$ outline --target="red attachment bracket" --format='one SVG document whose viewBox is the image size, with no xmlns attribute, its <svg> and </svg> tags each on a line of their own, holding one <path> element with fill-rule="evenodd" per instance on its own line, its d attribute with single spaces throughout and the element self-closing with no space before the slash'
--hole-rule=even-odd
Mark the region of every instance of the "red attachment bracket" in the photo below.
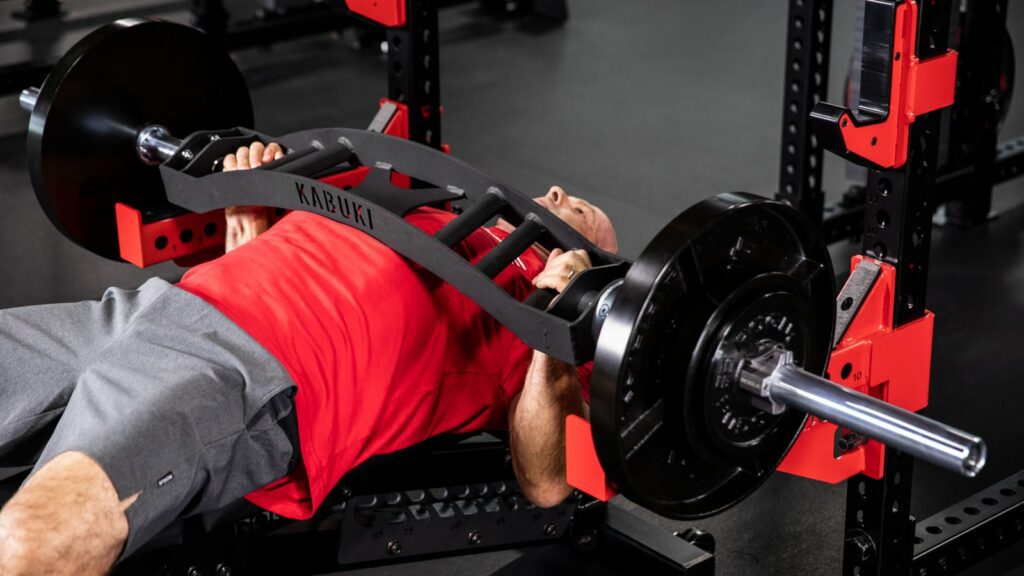
<svg viewBox="0 0 1024 576">
<path fill-rule="evenodd" d="M 915 54 L 919 8 L 916 0 L 908 0 L 896 7 L 894 34 L 891 55 L 890 91 L 888 113 L 882 121 L 859 122 L 847 108 L 821 102 L 816 105 L 811 115 L 815 131 L 825 148 L 854 162 L 885 169 L 902 167 L 906 162 L 908 153 L 909 127 L 918 116 L 951 105 L 954 100 L 958 52 L 951 50 L 943 55 L 922 61 Z"/>
<path fill-rule="evenodd" d="M 404 26 L 406 21 L 406 0 L 346 0 L 346 5 L 350 11 L 387 27 L 393 28 Z"/>
<path fill-rule="evenodd" d="M 137 209 L 122 202 L 115 205 L 118 238 L 121 258 L 141 268 L 172 259 L 182 266 L 191 265 L 223 255 L 226 228 L 223 210 L 217 210 L 202 214 L 191 213 L 146 223 L 143 222 L 143 214 Z"/>
<path fill-rule="evenodd" d="M 870 259 L 882 268 L 880 274 L 831 356 L 827 372 L 832 381 L 912 411 L 922 410 L 927 404 L 929 384 L 934 315 L 928 311 L 923 318 L 897 328 L 893 326 L 893 308 L 895 304 L 895 269 L 890 265 Z M 874 440 L 843 447 L 852 437 L 845 438 L 838 426 L 812 416 L 778 470 L 788 473 L 834 484 L 861 473 L 873 478 L 880 478 L 884 471 L 884 446 Z M 854 269 L 868 258 L 855 255 L 850 269 Z"/>
</svg>

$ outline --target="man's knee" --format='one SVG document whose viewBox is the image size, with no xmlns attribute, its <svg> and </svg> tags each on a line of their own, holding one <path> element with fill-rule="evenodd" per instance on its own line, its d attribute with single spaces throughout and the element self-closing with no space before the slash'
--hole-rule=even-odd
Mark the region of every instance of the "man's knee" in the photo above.
<svg viewBox="0 0 1024 576">
<path fill-rule="evenodd" d="M 124 511 L 133 499 L 122 502 L 109 478 L 99 465 L 89 457 L 77 452 L 66 452 L 46 464 L 23 486 L 0 512 L 0 576 L 10 576 L 33 573 L 76 574 L 103 573 L 111 567 L 120 553 L 128 534 L 128 526 Z"/>
</svg>

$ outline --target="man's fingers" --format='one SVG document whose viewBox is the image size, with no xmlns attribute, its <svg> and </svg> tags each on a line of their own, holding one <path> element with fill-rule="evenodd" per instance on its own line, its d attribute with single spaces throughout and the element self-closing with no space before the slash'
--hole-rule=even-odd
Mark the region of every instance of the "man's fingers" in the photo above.
<svg viewBox="0 0 1024 576">
<path fill-rule="evenodd" d="M 249 164 L 251 168 L 255 168 L 263 164 L 262 160 L 265 149 L 264 145 L 258 141 L 251 144 L 249 151 Z"/>
<path fill-rule="evenodd" d="M 242 170 L 246 170 L 250 168 L 249 159 L 249 148 L 245 146 L 241 146 L 236 152 L 237 162 L 238 162 L 237 169 Z"/>
<path fill-rule="evenodd" d="M 592 264 L 588 253 L 584 250 L 580 249 L 574 251 L 578 257 L 579 257 L 586 268 L 591 268 Z"/>
<path fill-rule="evenodd" d="M 229 154 L 224 158 L 222 171 L 225 172 L 229 171 L 233 171 L 237 169 L 237 160 L 234 154 Z"/>
<path fill-rule="evenodd" d="M 283 151 L 280 145 L 275 142 L 267 146 L 263 153 L 263 157 L 262 159 L 263 163 L 268 163 L 279 158 L 283 156 Z"/>
</svg>

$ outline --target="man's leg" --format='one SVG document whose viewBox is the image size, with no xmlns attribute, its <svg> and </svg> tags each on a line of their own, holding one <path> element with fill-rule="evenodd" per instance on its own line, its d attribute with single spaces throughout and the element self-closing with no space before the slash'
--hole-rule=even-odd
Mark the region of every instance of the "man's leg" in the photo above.
<svg viewBox="0 0 1024 576">
<path fill-rule="evenodd" d="M 168 291 L 136 316 L 120 336 L 83 372 L 65 411 L 32 476 L 0 515 L 0 575 L 15 576 L 26 565 L 30 572 L 84 574 L 106 571 L 118 556 L 131 553 L 177 517 L 219 508 L 284 475 L 289 469 L 293 446 L 278 422 L 291 413 L 291 381 L 278 362 L 229 320 L 201 300 L 176 288 Z"/>
<path fill-rule="evenodd" d="M 126 329 L 132 318 L 172 286 L 155 278 L 136 290 L 110 289 L 97 301 L 42 305 L 0 310 L 0 481 L 34 464 L 64 410 L 82 371 Z"/>
</svg>

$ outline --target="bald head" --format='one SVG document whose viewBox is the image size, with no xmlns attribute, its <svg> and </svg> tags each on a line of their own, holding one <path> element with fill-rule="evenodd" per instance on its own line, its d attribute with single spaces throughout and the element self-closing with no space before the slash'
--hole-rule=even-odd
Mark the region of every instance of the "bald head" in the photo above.
<svg viewBox="0 0 1024 576">
<path fill-rule="evenodd" d="M 616 233 L 610 219 L 604 211 L 583 199 L 569 195 L 558 186 L 553 186 L 546 195 L 534 200 L 539 203 L 571 226 L 599 248 L 611 253 L 616 253 L 618 249 Z"/>
</svg>

